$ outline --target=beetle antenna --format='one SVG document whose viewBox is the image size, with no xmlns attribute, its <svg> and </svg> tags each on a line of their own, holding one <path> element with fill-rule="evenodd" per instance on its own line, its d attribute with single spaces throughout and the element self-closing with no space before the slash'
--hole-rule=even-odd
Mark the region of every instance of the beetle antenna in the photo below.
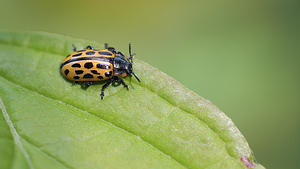
<svg viewBox="0 0 300 169">
<path fill-rule="evenodd" d="M 130 58 L 132 56 L 131 53 L 131 42 L 129 42 L 129 52 Z"/>
<path fill-rule="evenodd" d="M 130 57 L 127 59 L 131 61 L 131 63 L 134 61 L 132 61 L 134 54 L 135 56 L 135 53 L 131 54 L 131 42 L 129 42 L 129 53 Z"/>
<path fill-rule="evenodd" d="M 141 82 L 139 78 L 136 76 L 134 72 L 131 72 L 131 74 L 133 74 L 138 81 L 139 82 Z"/>
</svg>

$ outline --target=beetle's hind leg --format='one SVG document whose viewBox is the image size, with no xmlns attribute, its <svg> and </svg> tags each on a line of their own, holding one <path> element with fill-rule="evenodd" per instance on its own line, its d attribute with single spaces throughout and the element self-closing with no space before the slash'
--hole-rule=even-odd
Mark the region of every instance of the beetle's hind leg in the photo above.
<svg viewBox="0 0 300 169">
<path fill-rule="evenodd" d="M 107 88 L 113 81 L 113 79 L 110 79 L 107 83 L 102 86 L 101 92 L 100 97 L 101 95 L 101 100 L 102 100 L 104 96 L 104 92 L 105 88 Z"/>
</svg>

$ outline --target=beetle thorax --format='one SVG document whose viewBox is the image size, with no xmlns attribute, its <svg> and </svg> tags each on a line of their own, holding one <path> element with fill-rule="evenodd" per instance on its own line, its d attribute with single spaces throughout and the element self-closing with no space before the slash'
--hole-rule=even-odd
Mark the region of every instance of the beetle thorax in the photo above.
<svg viewBox="0 0 300 169">
<path fill-rule="evenodd" d="M 117 54 L 114 60 L 114 76 L 119 76 L 124 77 L 131 73 L 132 71 L 132 64 L 123 57 L 121 56 L 117 56 Z"/>
</svg>

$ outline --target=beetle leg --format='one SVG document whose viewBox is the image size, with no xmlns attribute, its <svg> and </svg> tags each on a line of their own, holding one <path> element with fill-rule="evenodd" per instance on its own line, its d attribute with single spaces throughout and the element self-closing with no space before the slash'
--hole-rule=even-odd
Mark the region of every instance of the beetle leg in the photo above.
<svg viewBox="0 0 300 169">
<path fill-rule="evenodd" d="M 128 85 L 126 85 L 126 83 L 120 78 L 117 78 L 115 81 L 120 84 L 121 83 L 128 91 L 128 88 L 129 90 Z"/>
<path fill-rule="evenodd" d="M 113 79 L 110 79 L 107 83 L 102 86 L 101 92 L 100 97 L 101 95 L 101 100 L 102 100 L 104 96 L 104 92 L 105 88 L 109 86 L 113 81 Z"/>
<path fill-rule="evenodd" d="M 93 82 L 91 81 L 87 81 L 86 83 L 85 81 L 85 86 L 86 88 L 90 86 L 90 84 L 91 86 Z"/>
<path fill-rule="evenodd" d="M 105 48 L 106 49 L 115 53 L 116 53 L 115 48 L 113 47 L 108 47 L 108 43 L 106 43 L 104 44 Z"/>
<path fill-rule="evenodd" d="M 84 49 L 92 49 L 93 51 L 94 47 L 89 45 Z"/>
<path fill-rule="evenodd" d="M 75 44 L 72 44 L 73 48 L 74 53 L 76 51 L 77 51 Z"/>
<path fill-rule="evenodd" d="M 108 47 L 107 49 L 113 52 L 114 53 L 116 53 L 116 51 L 114 47 Z"/>
<path fill-rule="evenodd" d="M 119 51 L 115 53 L 118 54 L 124 57 L 124 54 L 122 52 Z"/>
<path fill-rule="evenodd" d="M 74 85 L 75 85 L 79 82 L 75 81 L 71 84 Z"/>
</svg>

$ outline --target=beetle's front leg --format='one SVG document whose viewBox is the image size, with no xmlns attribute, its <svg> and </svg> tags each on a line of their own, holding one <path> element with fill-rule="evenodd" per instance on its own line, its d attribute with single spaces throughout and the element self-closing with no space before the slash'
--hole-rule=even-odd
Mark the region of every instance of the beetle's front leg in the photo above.
<svg viewBox="0 0 300 169">
<path fill-rule="evenodd" d="M 123 85 L 128 91 L 128 88 L 129 90 L 128 85 L 126 85 L 126 84 L 123 80 L 123 79 L 117 77 L 115 78 L 115 82 L 116 82 Z"/>
</svg>

